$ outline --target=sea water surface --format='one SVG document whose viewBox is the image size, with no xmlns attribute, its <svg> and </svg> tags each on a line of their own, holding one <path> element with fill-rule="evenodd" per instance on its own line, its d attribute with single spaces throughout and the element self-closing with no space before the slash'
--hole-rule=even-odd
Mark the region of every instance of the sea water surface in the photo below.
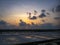
<svg viewBox="0 0 60 45">
<path fill-rule="evenodd" d="M 60 32 L 2 32 L 2 34 L 0 34 L 0 45 L 11 45 L 21 43 L 31 42 L 38 41 L 42 41 L 52 39 L 56 38 L 60 38 Z"/>
</svg>

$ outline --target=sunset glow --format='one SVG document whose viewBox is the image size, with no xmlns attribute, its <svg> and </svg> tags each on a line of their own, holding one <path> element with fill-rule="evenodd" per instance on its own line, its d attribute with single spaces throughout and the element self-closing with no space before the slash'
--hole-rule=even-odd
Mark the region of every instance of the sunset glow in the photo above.
<svg viewBox="0 0 60 45">
<path fill-rule="evenodd" d="M 21 19 L 24 24 L 22 24 L 23 26 L 26 22 L 26 24 L 32 25 L 32 23 L 36 25 L 38 25 L 48 23 L 52 23 L 54 25 L 58 24 L 59 25 L 57 21 L 58 20 L 56 20 L 53 18 L 58 17 L 58 15 L 56 11 L 55 10 L 55 8 L 54 10 L 52 13 L 52 11 L 53 7 L 54 8 L 59 4 L 58 2 L 60 1 L 54 0 L 0 0 L 0 20 L 6 21 L 8 23 L 12 25 L 14 25 L 19 26 L 20 22 Z M 53 12 L 55 11 L 55 13 L 53 13 Z M 29 15 L 29 13 L 30 13 L 30 14 Z M 36 15 L 35 16 L 35 14 L 36 14 Z"/>
</svg>

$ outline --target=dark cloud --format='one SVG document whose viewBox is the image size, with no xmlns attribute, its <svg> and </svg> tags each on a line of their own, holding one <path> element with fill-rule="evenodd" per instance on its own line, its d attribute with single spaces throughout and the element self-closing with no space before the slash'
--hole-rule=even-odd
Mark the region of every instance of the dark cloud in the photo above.
<svg viewBox="0 0 60 45">
<path fill-rule="evenodd" d="M 19 25 L 22 26 L 26 26 L 27 24 L 23 21 L 21 19 Z"/>
<path fill-rule="evenodd" d="M 43 23 L 45 24 L 35 25 L 31 28 L 34 29 L 60 29 L 60 26 L 56 25 L 58 26 L 56 26 L 51 23 Z"/>
<path fill-rule="evenodd" d="M 57 7 L 52 8 L 52 12 L 60 12 L 60 5 L 55 6 Z"/>
<path fill-rule="evenodd" d="M 43 9 L 43 10 L 40 11 L 43 12 L 43 13 L 47 11 Z"/>
<path fill-rule="evenodd" d="M 26 24 L 23 20 L 20 20 L 19 25 L 19 29 L 27 29 L 25 28 L 30 25 Z"/>
<path fill-rule="evenodd" d="M 52 10 L 53 14 L 55 12 L 53 7 Z"/>
<path fill-rule="evenodd" d="M 60 25 L 56 25 L 56 26 L 51 23 L 47 23 L 36 25 L 38 24 L 34 24 L 33 21 L 30 26 L 30 24 L 26 24 L 24 21 L 20 20 L 19 25 L 18 27 L 13 25 L 8 24 L 6 21 L 1 20 L 0 23 L 0 29 L 60 29 Z"/>
<path fill-rule="evenodd" d="M 38 24 L 34 24 L 32 21 L 31 25 L 29 24 L 27 24 L 21 20 L 21 23 L 19 23 L 20 29 L 59 29 L 59 26 L 58 25 L 56 26 L 51 23 L 47 23 L 36 25 Z"/>
<path fill-rule="evenodd" d="M 7 26 L 7 22 L 6 22 L 2 20 L 0 22 L 0 29 L 5 29 Z"/>
<path fill-rule="evenodd" d="M 43 18 L 46 17 L 46 14 L 48 15 L 50 15 L 50 13 L 46 12 L 46 10 L 43 9 L 43 10 L 41 10 L 41 14 L 37 17 L 37 16 L 33 16 L 33 17 L 31 17 L 31 13 L 30 12 L 27 12 L 28 15 L 30 16 L 28 17 L 30 20 L 34 20 L 37 19 L 39 17 L 39 18 Z M 37 14 L 37 11 L 36 10 L 34 10 L 34 15 L 36 15 Z M 45 13 L 47 13 L 45 14 Z"/>
<path fill-rule="evenodd" d="M 47 12 L 46 14 L 49 15 L 51 14 Z"/>
<path fill-rule="evenodd" d="M 59 4 L 56 8 L 56 12 L 60 12 L 60 6 Z"/>
<path fill-rule="evenodd" d="M 17 27 L 13 25 L 7 23 L 6 21 L 2 20 L 0 22 L 0 29 L 17 29 Z"/>
<path fill-rule="evenodd" d="M 29 14 L 29 17 L 27 17 L 31 20 L 34 20 L 38 18 L 35 16 L 31 17 L 31 13 L 27 13 Z M 35 11 L 35 13 L 36 13 L 36 12 Z"/>
<path fill-rule="evenodd" d="M 52 23 L 45 23 L 41 25 L 41 28 L 44 29 L 53 29 L 54 27 Z"/>
<path fill-rule="evenodd" d="M 34 11 L 34 15 L 37 15 L 38 12 L 35 10 Z"/>
<path fill-rule="evenodd" d="M 30 18 L 28 18 L 32 20 L 37 19 L 37 18 L 38 17 L 34 16 Z"/>
<path fill-rule="evenodd" d="M 6 25 L 7 23 L 5 21 L 1 20 L 0 23 L 0 25 Z"/>
<path fill-rule="evenodd" d="M 53 19 L 60 20 L 60 17 L 56 17 Z"/>
<path fill-rule="evenodd" d="M 41 12 L 41 15 L 39 15 L 39 19 L 40 18 L 46 17 L 45 12 L 47 10 L 41 10 L 42 14 Z"/>
<path fill-rule="evenodd" d="M 45 23 L 43 24 L 38 25 L 34 24 L 31 25 L 31 29 L 60 29 L 59 26 L 60 28 L 60 26 L 56 25 L 58 26 L 56 26 L 51 23 Z"/>
<path fill-rule="evenodd" d="M 43 12 L 40 16 L 39 14 L 39 18 L 41 18 L 46 17 L 46 16 Z"/>
</svg>

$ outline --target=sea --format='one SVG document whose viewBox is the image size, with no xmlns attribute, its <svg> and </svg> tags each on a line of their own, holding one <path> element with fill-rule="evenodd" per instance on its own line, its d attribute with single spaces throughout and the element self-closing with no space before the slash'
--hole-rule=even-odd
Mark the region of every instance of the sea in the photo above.
<svg viewBox="0 0 60 45">
<path fill-rule="evenodd" d="M 31 42 L 38 41 L 42 41 L 51 39 L 60 38 L 60 32 L 59 31 L 57 32 L 4 32 L 0 33 L 0 45 L 11 45 L 21 43 Z"/>
</svg>

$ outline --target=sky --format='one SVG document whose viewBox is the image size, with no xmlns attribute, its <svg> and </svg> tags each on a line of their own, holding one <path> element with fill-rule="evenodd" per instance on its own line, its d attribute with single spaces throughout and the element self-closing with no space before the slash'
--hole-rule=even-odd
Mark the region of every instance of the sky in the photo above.
<svg viewBox="0 0 60 45">
<path fill-rule="evenodd" d="M 43 19 L 47 22 L 55 24 L 57 24 L 57 21 L 53 18 L 57 16 L 57 14 L 52 12 L 51 9 L 55 7 L 59 4 L 59 0 L 0 0 L 0 20 L 2 20 L 6 21 L 6 22 L 11 24 L 14 25 L 19 25 L 20 19 L 21 19 L 28 24 L 32 24 L 30 23 L 33 22 L 36 24 L 41 24 L 45 22 L 42 22 Z M 37 16 L 41 14 L 41 10 L 44 10 L 42 9 L 47 10 L 45 11 L 50 13 L 50 15 L 46 15 L 48 16 L 43 18 L 38 18 L 35 20 L 30 20 L 28 17 L 30 16 L 26 13 L 28 12 L 31 12 L 33 17 L 34 15 L 34 10 L 36 10 L 38 12 L 36 16 Z"/>
</svg>

